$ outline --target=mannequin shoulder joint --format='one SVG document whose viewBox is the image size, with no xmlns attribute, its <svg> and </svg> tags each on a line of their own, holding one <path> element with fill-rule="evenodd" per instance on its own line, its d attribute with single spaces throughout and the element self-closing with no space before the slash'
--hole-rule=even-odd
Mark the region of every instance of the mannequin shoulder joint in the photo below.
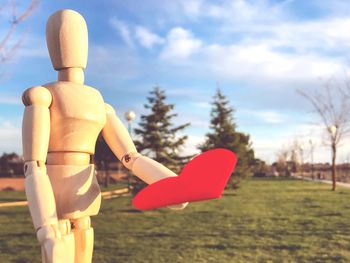
<svg viewBox="0 0 350 263">
<path fill-rule="evenodd" d="M 39 105 L 49 107 L 51 104 L 52 100 L 52 96 L 49 90 L 48 89 L 41 86 L 35 86 L 25 90 L 22 96 L 22 100 L 25 106 L 35 105 Z"/>
</svg>

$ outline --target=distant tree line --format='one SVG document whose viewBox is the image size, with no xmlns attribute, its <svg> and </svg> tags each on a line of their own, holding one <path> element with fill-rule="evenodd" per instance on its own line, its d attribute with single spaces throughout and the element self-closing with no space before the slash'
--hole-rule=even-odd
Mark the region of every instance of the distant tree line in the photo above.
<svg viewBox="0 0 350 263">
<path fill-rule="evenodd" d="M 5 153 L 1 156 L 0 157 L 0 177 L 17 177 L 24 176 L 23 173 L 23 159 L 17 154 L 13 152 L 14 153 Z"/>
</svg>

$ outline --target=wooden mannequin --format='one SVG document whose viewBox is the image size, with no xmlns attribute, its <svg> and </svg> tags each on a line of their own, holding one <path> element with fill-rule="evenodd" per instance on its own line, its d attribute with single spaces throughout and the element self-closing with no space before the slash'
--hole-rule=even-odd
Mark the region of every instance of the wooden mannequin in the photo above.
<svg viewBox="0 0 350 263">
<path fill-rule="evenodd" d="M 153 160 L 138 153 L 126 129 L 111 106 L 105 103 L 100 93 L 94 88 L 84 85 L 84 71 L 87 62 L 88 46 L 88 37 L 87 28 L 84 18 L 77 12 L 70 10 L 62 10 L 53 14 L 48 20 L 46 30 L 46 39 L 49 52 L 54 69 L 58 71 L 58 81 L 30 88 L 25 91 L 22 98 L 25 106 L 22 131 L 26 193 L 32 218 L 42 250 L 42 262 L 62 262 L 66 263 L 81 262 L 92 262 L 93 238 L 94 233 L 90 223 L 90 216 L 98 214 L 101 200 L 100 189 L 94 174 L 94 165 L 89 162 L 94 153 L 95 143 L 100 132 L 114 153 L 128 169 L 147 183 L 152 183 L 163 178 L 176 175 L 165 167 Z M 182 204 L 174 208 L 183 208 L 187 204 Z"/>
</svg>

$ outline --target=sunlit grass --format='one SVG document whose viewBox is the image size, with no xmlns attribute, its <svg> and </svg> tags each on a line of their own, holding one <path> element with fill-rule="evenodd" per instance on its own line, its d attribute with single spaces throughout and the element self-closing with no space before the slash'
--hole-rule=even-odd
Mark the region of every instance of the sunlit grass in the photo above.
<svg viewBox="0 0 350 263">
<path fill-rule="evenodd" d="M 269 262 L 350 262 L 350 190 L 340 189 L 335 193 L 329 190 L 330 186 L 303 181 L 276 179 L 249 179 L 235 192 L 227 191 L 221 200 L 191 204 L 184 211 L 175 211 L 164 209 L 144 213 L 133 210 L 130 204 L 130 197 L 123 197 L 104 201 L 99 216 L 93 218 L 96 239 L 95 243 L 94 262 Z M 27 207 L 0 209 L 0 262 L 40 262 L 39 248 L 35 239 Z"/>
</svg>

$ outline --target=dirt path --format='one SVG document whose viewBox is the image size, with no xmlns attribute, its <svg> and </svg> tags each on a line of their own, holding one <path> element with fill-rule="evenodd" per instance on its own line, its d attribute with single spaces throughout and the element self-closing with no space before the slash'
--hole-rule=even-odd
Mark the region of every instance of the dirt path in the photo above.
<svg viewBox="0 0 350 263">
<path fill-rule="evenodd" d="M 329 184 L 332 184 L 332 181 L 330 180 L 317 179 L 313 179 L 308 177 L 304 177 L 304 178 L 300 176 L 295 176 L 297 175 L 293 176 L 295 178 L 307 181 L 317 182 Z M 350 188 L 350 183 L 337 182 L 336 184 L 337 186 L 341 186 L 346 188 Z"/>
</svg>

